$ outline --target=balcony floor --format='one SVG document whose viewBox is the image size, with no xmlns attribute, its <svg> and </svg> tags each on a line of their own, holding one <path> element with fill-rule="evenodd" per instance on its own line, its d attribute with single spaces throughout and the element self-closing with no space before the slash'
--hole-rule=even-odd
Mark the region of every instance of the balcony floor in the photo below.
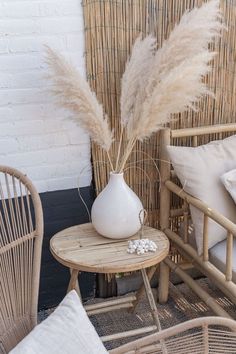
<svg viewBox="0 0 236 354">
<path fill-rule="evenodd" d="M 191 319 L 203 316 L 210 316 L 215 314 L 206 306 L 206 304 L 202 301 L 184 284 L 170 285 L 170 296 L 167 304 L 163 305 L 158 304 L 158 307 L 161 324 L 163 329 Z M 131 314 L 125 310 L 121 310 L 108 313 L 91 316 L 90 318 L 98 333 L 101 336 L 124 331 L 154 324 L 153 323 L 146 297 L 143 297 L 136 310 L 136 314 Z M 222 292 L 215 287 L 213 283 L 206 279 L 202 278 L 202 279 L 197 280 L 206 291 L 208 291 L 211 296 L 234 318 L 235 318 L 236 306 L 222 294 Z M 122 339 L 106 343 L 107 349 L 111 349 L 131 340 Z M 47 317 L 54 309 L 39 312 L 39 321 L 40 321 Z M 88 301 L 87 304 L 95 303 L 104 300 L 102 299 L 94 299 Z M 154 295 L 156 295 L 156 290 L 153 288 Z"/>
</svg>

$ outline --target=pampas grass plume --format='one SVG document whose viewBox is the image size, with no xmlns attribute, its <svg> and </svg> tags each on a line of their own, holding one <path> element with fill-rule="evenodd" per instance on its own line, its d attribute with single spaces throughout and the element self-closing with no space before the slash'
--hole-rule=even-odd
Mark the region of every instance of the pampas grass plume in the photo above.
<svg viewBox="0 0 236 354">
<path fill-rule="evenodd" d="M 53 92 L 59 99 L 61 105 L 70 109 L 74 114 L 74 121 L 88 132 L 91 138 L 107 152 L 111 167 L 116 172 L 122 172 L 137 140 L 142 141 L 149 138 L 165 124 L 170 122 L 174 114 L 183 112 L 189 109 L 196 109 L 196 105 L 203 96 L 212 94 L 203 80 L 212 68 L 211 63 L 214 57 L 215 53 L 209 50 L 209 46 L 224 27 L 221 20 L 221 12 L 219 6 L 219 0 L 210 0 L 201 6 L 185 13 L 178 24 L 174 28 L 169 37 L 157 51 L 156 48 L 156 38 L 149 36 L 142 40 L 141 35 L 136 39 L 121 82 L 121 96 L 120 100 L 121 112 L 121 135 L 114 169 L 109 152 L 113 141 L 113 135 L 109 126 L 107 117 L 103 112 L 102 106 L 98 102 L 96 97 L 85 80 L 81 77 L 78 71 L 62 57 L 47 46 L 47 62 L 51 71 L 51 78 L 53 82 Z M 120 149 L 125 135 L 124 150 Z"/>
<path fill-rule="evenodd" d="M 103 114 L 103 107 L 99 104 L 95 95 L 91 90 L 87 82 L 79 73 L 73 65 L 66 61 L 63 57 L 46 45 L 46 61 L 51 72 L 49 76 L 53 83 L 52 93 L 59 98 L 58 102 L 60 105 L 69 109 L 74 113 L 72 120 L 84 129 L 90 136 L 92 140 L 102 147 L 105 151 L 109 152 L 113 139 L 113 135 L 110 129 L 107 116 Z"/>
<path fill-rule="evenodd" d="M 196 107 L 195 103 L 209 92 L 202 80 L 211 68 L 209 64 L 215 54 L 209 51 L 209 44 L 212 43 L 215 37 L 220 35 L 223 26 L 220 21 L 221 15 L 219 7 L 219 0 L 211 0 L 199 8 L 195 8 L 191 11 L 187 11 L 182 17 L 179 24 L 175 26 L 169 37 L 157 51 L 151 62 L 151 72 L 147 71 L 143 78 L 143 87 L 136 96 L 135 109 L 132 117 L 127 124 L 128 138 L 130 139 L 135 138 L 139 140 L 147 138 L 171 120 L 173 113 L 180 113 L 190 108 Z"/>
</svg>

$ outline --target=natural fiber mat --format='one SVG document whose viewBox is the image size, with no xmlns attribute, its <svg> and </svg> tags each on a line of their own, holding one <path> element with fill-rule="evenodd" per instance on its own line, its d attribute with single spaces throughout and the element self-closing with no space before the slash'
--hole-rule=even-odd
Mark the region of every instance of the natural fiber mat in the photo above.
<svg viewBox="0 0 236 354">
<path fill-rule="evenodd" d="M 170 296 L 167 304 L 163 305 L 158 304 L 157 306 L 162 328 L 167 328 L 191 319 L 203 316 L 210 316 L 214 314 L 203 301 L 202 301 L 190 290 L 188 286 L 182 283 L 176 286 L 170 284 Z M 143 298 L 137 307 L 135 315 L 123 310 L 117 311 L 90 317 L 91 320 L 100 336 L 142 327 L 152 325 L 153 323 L 148 302 L 144 296 Z M 236 306 L 224 296 L 224 294 L 210 282 L 204 278 L 196 281 L 236 320 Z M 106 343 L 107 349 L 111 349 L 125 343 L 130 340 L 130 338 Z M 90 300 L 89 303 L 94 303 L 102 300 Z M 156 290 L 153 288 L 154 295 L 157 297 Z M 136 339 L 138 337 L 134 337 L 131 339 Z"/>
<path fill-rule="evenodd" d="M 162 328 L 167 328 L 188 320 L 204 316 L 210 316 L 214 314 L 207 306 L 204 302 L 199 299 L 184 283 L 175 286 L 170 283 L 170 296 L 167 304 L 163 305 L 157 304 Z M 149 306 L 145 296 L 143 297 L 136 310 L 136 313 L 132 314 L 124 310 L 115 311 L 90 317 L 90 318 L 98 333 L 101 336 L 151 325 L 153 324 Z M 224 296 L 224 294 L 207 279 L 203 278 L 196 281 L 236 320 L 236 306 Z M 105 343 L 108 350 L 130 341 L 130 338 Z M 46 317 L 53 310 L 41 311 L 39 315 L 40 320 Z M 87 304 L 97 303 L 98 302 L 103 301 L 103 299 L 95 299 L 87 301 Z M 154 296 L 157 296 L 155 288 L 154 290 L 153 288 Z M 132 339 L 136 339 L 136 337 L 132 337 Z"/>
</svg>

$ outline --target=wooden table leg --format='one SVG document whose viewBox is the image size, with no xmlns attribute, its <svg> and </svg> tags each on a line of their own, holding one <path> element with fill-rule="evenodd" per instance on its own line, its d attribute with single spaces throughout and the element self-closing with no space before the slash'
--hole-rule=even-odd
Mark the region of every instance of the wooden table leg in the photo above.
<svg viewBox="0 0 236 354">
<path fill-rule="evenodd" d="M 159 299 L 159 303 L 163 304 L 167 302 L 168 298 L 169 286 L 169 273 L 170 271 L 168 266 L 163 262 L 161 262 L 160 265 L 159 285 L 158 289 Z"/>
<path fill-rule="evenodd" d="M 70 269 L 70 275 L 71 273 L 70 281 L 68 286 L 67 293 L 72 290 L 76 290 L 76 291 L 79 296 L 81 300 L 82 302 L 82 300 L 79 284 L 78 279 L 79 271 L 75 269 Z"/>
<path fill-rule="evenodd" d="M 145 269 L 141 269 L 141 272 L 145 288 L 148 300 L 151 310 L 154 321 L 159 331 L 160 329 L 161 331 L 161 327 L 157 309 L 155 301 L 147 274 Z"/>
<path fill-rule="evenodd" d="M 136 299 L 133 303 L 133 307 L 127 311 L 133 313 L 135 310 L 138 303 L 140 299 L 143 295 L 145 292 L 145 287 L 144 282 L 138 291 L 137 291 L 136 295 Z M 157 266 L 152 266 L 154 267 L 149 268 L 147 272 L 147 276 L 149 281 L 150 282 L 155 272 L 156 272 Z"/>
<path fill-rule="evenodd" d="M 152 313 L 153 318 L 159 332 L 161 330 L 161 326 L 158 314 L 158 310 L 157 309 L 156 304 L 152 291 L 148 277 L 145 269 L 141 269 L 141 271 L 143 279 L 146 292 L 149 303 Z M 164 340 L 162 340 L 164 339 L 160 340 L 161 348 L 163 354 L 168 354 L 168 353 Z"/>
</svg>

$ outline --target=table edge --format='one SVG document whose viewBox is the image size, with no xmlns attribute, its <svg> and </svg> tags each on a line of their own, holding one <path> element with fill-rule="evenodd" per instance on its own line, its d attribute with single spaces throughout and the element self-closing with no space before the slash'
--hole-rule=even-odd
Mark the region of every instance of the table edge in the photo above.
<svg viewBox="0 0 236 354">
<path fill-rule="evenodd" d="M 138 257 L 139 257 L 137 254 L 137 260 L 138 266 L 136 263 L 126 266 L 121 267 L 117 266 L 109 267 L 109 268 L 102 266 L 101 267 L 97 266 L 90 266 L 81 264 L 77 264 L 73 262 L 67 261 L 59 257 L 54 251 L 50 245 L 50 250 L 53 256 L 58 262 L 66 267 L 71 269 L 75 269 L 79 271 L 83 271 L 93 273 L 109 274 L 120 273 L 130 272 L 138 270 L 143 269 L 156 265 L 160 263 L 168 256 L 170 243 L 168 239 L 167 238 L 168 243 L 168 247 L 162 250 L 162 251 L 159 255 L 159 256 L 158 260 L 154 258 L 149 259 L 141 262 Z"/>
</svg>

